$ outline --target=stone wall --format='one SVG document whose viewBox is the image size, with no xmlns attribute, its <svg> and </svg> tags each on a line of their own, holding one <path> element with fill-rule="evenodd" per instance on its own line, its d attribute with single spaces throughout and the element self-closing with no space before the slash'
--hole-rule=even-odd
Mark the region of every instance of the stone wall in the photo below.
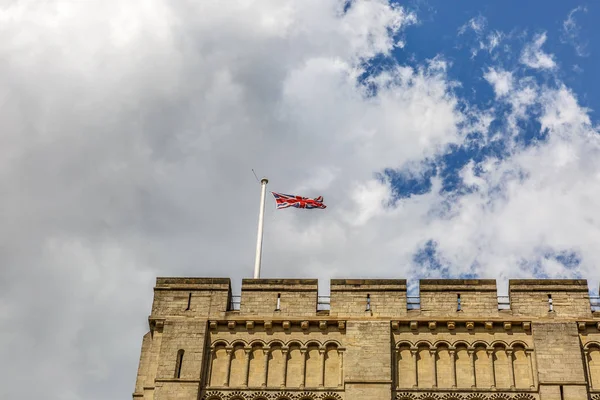
<svg viewBox="0 0 600 400">
<path fill-rule="evenodd" d="M 586 280 L 513 280 L 509 281 L 510 309 L 499 310 L 495 280 L 421 280 L 420 285 L 420 308 L 407 310 L 406 280 L 331 280 L 330 310 L 317 310 L 318 281 L 310 279 L 246 279 L 242 282 L 241 305 L 238 311 L 231 309 L 231 291 L 229 278 L 157 278 L 148 331 L 143 339 L 134 399 L 223 400 L 393 399 L 416 400 L 600 400 L 600 313 L 592 313 Z"/>
</svg>

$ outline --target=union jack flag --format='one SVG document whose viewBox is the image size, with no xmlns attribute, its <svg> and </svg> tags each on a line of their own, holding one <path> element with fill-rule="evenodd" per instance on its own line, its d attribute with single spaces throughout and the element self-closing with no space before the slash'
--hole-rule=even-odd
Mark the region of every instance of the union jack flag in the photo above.
<svg viewBox="0 0 600 400">
<path fill-rule="evenodd" d="M 282 209 L 290 207 L 293 207 L 305 209 L 315 209 L 313 208 L 325 209 L 326 205 L 323 202 L 323 197 L 321 196 L 313 199 L 304 197 L 271 192 L 275 199 L 277 209 Z"/>
</svg>

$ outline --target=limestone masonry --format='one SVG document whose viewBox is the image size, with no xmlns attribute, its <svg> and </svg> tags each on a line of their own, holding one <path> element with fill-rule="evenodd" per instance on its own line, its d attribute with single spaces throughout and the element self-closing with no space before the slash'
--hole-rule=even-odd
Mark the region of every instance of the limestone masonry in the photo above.
<svg viewBox="0 0 600 400">
<path fill-rule="evenodd" d="M 421 280 L 419 298 L 407 297 L 406 280 L 331 280 L 329 298 L 319 298 L 316 279 L 246 279 L 242 281 L 241 301 L 232 295 L 229 278 L 157 278 L 148 332 L 143 339 L 134 399 L 145 400 L 267 400 L 376 400 L 600 400 L 600 313 L 596 299 L 590 299 L 587 280 L 509 280 L 509 297 L 499 299 L 495 280 Z"/>
</svg>

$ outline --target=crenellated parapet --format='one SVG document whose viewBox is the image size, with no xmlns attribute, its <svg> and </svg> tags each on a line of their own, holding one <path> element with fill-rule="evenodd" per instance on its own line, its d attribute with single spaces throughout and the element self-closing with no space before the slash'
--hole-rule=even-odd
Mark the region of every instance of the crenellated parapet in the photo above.
<svg viewBox="0 0 600 400">
<path fill-rule="evenodd" d="M 583 400 L 600 398 L 600 316 L 598 299 L 590 298 L 587 280 L 509 280 L 508 296 L 499 297 L 496 281 L 487 279 L 422 279 L 417 293 L 409 296 L 405 279 L 332 279 L 326 296 L 319 296 L 317 279 L 243 279 L 240 295 L 234 295 L 228 278 L 157 278 L 149 323 L 150 331 L 144 336 L 134 398 L 148 400 L 224 400 L 391 399 L 414 400 Z"/>
</svg>

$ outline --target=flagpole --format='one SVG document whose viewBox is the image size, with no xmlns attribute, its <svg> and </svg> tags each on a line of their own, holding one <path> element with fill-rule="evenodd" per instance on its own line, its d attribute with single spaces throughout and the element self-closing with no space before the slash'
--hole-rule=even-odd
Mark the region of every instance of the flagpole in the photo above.
<svg viewBox="0 0 600 400">
<path fill-rule="evenodd" d="M 259 214 L 258 231 L 257 235 L 256 254 L 255 258 L 254 279 L 260 279 L 260 273 L 262 250 L 263 229 L 264 221 L 264 210 L 265 206 L 266 186 L 268 182 L 268 178 L 262 178 L 260 182 L 261 182 L 261 194 Z"/>
</svg>

